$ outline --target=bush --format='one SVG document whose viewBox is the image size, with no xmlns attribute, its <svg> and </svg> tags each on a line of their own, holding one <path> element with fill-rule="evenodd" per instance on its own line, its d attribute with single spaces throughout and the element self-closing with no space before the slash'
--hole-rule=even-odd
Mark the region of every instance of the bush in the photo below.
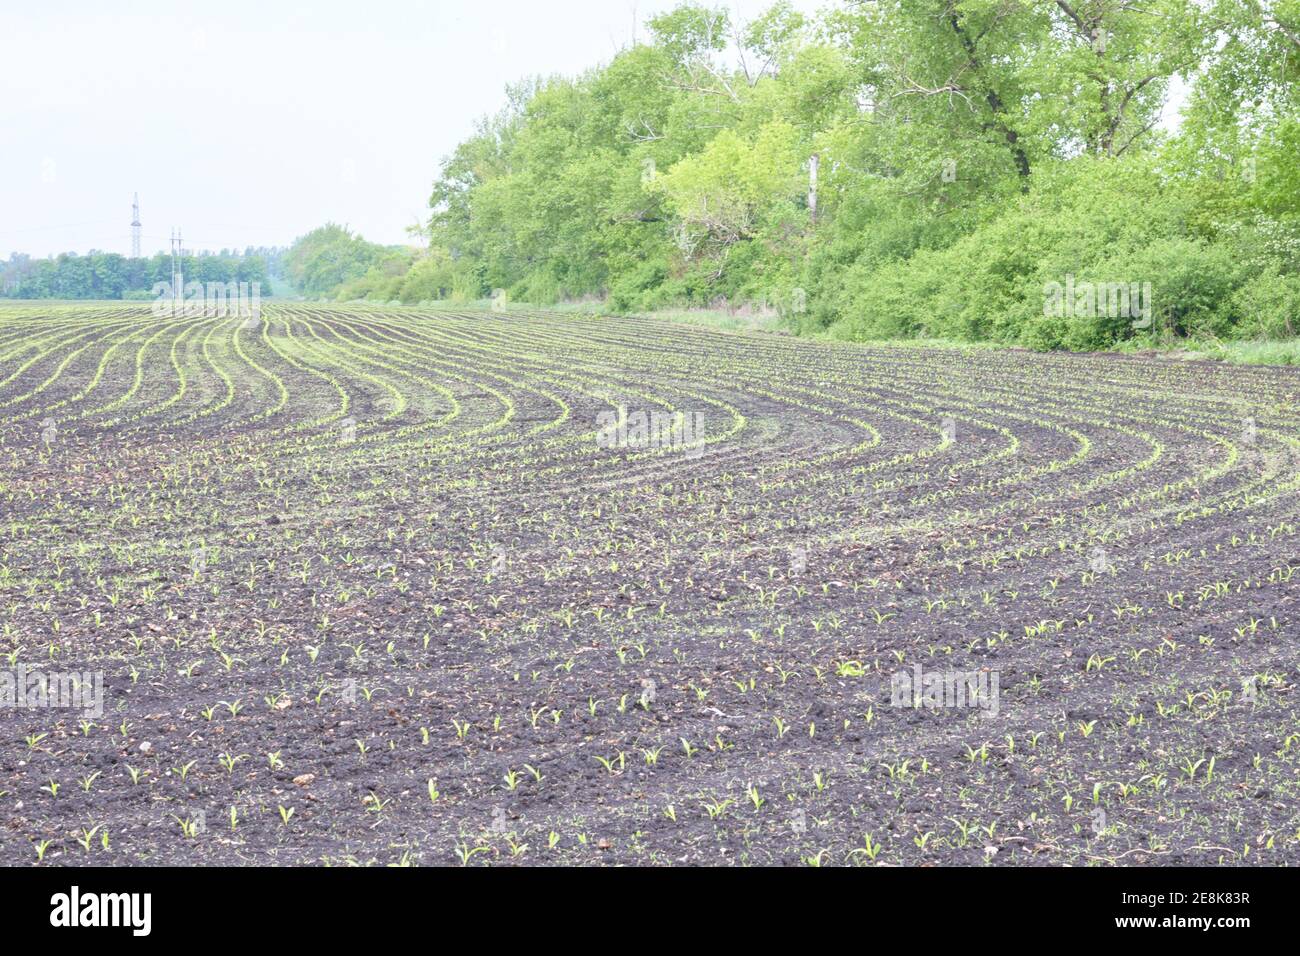
<svg viewBox="0 0 1300 956">
<path fill-rule="evenodd" d="M 1295 336 L 1297 323 L 1300 319 L 1300 277 L 1294 274 L 1286 275 L 1273 271 L 1253 276 L 1233 294 L 1232 305 L 1239 318 L 1237 328 L 1238 336 L 1244 338 L 1290 338 Z"/>
<path fill-rule="evenodd" d="M 444 299 L 451 294 L 457 283 L 457 278 L 450 259 L 442 250 L 431 250 L 415 261 L 405 276 L 397 295 L 398 300 L 407 305 Z"/>
<path fill-rule="evenodd" d="M 1218 337 L 1293 335 L 1295 318 L 1300 312 L 1300 279 L 1283 273 L 1277 258 L 1264 259 L 1280 241 L 1272 234 L 1248 229 L 1214 241 L 1187 234 L 1188 209 L 1194 200 L 1191 190 L 1163 180 L 1149 156 L 1123 160 L 1076 159 L 1041 172 L 1032 190 L 1010 209 L 938 250 L 919 249 L 902 259 L 883 263 L 869 259 L 850 265 L 822 308 L 834 311 L 831 335 L 851 339 L 932 336 L 968 341 L 1017 342 L 1035 349 L 1108 349 L 1151 328 L 1151 335 Z M 1086 287 L 1137 289 L 1137 299 L 1084 298 L 1066 308 L 1051 309 L 1053 290 Z M 1152 308 L 1151 322 L 1144 324 L 1139 305 Z"/>
</svg>

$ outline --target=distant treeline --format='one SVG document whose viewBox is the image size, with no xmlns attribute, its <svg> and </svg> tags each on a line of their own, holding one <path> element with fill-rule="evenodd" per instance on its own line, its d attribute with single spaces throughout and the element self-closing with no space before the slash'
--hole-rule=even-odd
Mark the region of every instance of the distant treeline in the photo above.
<svg viewBox="0 0 1300 956">
<path fill-rule="evenodd" d="M 92 299 L 101 300 L 150 298 L 155 283 L 171 283 L 173 262 L 169 255 L 160 253 L 148 258 L 131 258 L 118 254 L 93 251 L 85 255 L 66 253 L 41 260 L 17 253 L 0 264 L 0 296 L 21 299 Z M 181 261 L 185 282 L 257 282 L 263 285 L 263 294 L 270 294 L 270 273 L 282 253 L 276 248 L 256 249 L 250 248 L 241 253 L 227 251 L 184 256 Z"/>
<path fill-rule="evenodd" d="M 462 269 L 454 269 L 449 253 L 442 247 L 422 249 L 405 246 L 382 246 L 367 241 L 339 225 L 328 223 L 299 238 L 284 256 L 284 275 L 304 296 L 347 300 L 368 299 L 409 304 L 452 298 L 478 298 L 482 280 Z"/>
</svg>

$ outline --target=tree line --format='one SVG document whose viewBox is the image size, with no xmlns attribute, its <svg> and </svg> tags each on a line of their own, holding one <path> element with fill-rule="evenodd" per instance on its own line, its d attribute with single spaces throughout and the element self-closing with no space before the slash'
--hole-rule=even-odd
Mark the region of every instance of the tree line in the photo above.
<svg viewBox="0 0 1300 956">
<path fill-rule="evenodd" d="M 6 261 L 0 261 L 0 297 L 25 299 L 74 299 L 107 300 L 152 298 L 155 283 L 171 283 L 173 263 L 170 255 L 159 253 L 149 257 L 133 258 L 114 253 L 93 251 L 82 256 L 71 252 L 36 260 L 28 255 L 15 253 Z M 186 282 L 234 282 L 261 283 L 267 295 L 270 291 L 269 265 L 278 259 L 279 250 L 250 248 L 241 253 L 225 250 L 181 257 L 180 263 Z"/>
<path fill-rule="evenodd" d="M 1300 311 L 1300 122 L 1295 81 L 1300 73 L 1300 0 L 848 0 L 811 18 L 780 1 L 755 20 L 739 23 L 724 9 L 690 3 L 648 21 L 646 39 L 580 76 L 537 79 L 509 88 L 503 110 L 483 120 L 442 164 L 432 190 L 425 249 L 375 247 L 335 225 L 316 232 L 298 257 L 302 288 L 314 294 L 402 301 L 484 297 L 501 288 L 514 300 L 543 303 L 598 295 L 623 312 L 681 305 L 748 304 L 780 313 L 793 329 L 845 338 L 940 337 L 1083 349 L 1160 336 L 1291 337 Z M 1172 91 L 1182 90 L 1179 123 L 1168 123 Z"/>
</svg>

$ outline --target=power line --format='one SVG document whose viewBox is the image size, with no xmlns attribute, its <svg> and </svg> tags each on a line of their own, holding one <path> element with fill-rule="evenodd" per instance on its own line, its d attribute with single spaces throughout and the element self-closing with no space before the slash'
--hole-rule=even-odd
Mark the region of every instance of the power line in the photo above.
<svg viewBox="0 0 1300 956">
<path fill-rule="evenodd" d="M 79 228 L 111 224 L 115 220 L 99 220 L 79 223 L 56 225 L 49 225 L 29 227 L 13 230 L 6 230 L 0 234 L 5 236 L 36 232 L 65 229 Z"/>
</svg>

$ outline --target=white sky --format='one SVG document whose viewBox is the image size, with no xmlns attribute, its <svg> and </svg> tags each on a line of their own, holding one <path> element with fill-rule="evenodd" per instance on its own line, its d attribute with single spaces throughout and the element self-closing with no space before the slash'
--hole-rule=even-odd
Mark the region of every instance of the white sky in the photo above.
<svg viewBox="0 0 1300 956">
<path fill-rule="evenodd" d="M 427 201 L 439 161 L 472 131 L 475 119 L 502 107 L 505 85 L 531 75 L 572 74 L 608 60 L 631 41 L 634 21 L 677 6 L 677 0 L 318 0 L 307 3 L 243 0 L 197 3 L 180 0 L 45 0 L 7 3 L 0 15 L 0 259 L 16 251 L 42 256 L 63 251 L 130 251 L 131 193 L 139 191 L 145 255 L 167 248 L 171 226 L 183 227 L 186 247 L 195 249 L 286 244 L 326 220 L 347 224 L 373 242 L 407 242 L 405 227 L 427 215 Z M 725 0 L 747 17 L 767 8 L 768 0 Z M 800 9 L 814 10 L 830 0 L 795 0 Z"/>
</svg>

